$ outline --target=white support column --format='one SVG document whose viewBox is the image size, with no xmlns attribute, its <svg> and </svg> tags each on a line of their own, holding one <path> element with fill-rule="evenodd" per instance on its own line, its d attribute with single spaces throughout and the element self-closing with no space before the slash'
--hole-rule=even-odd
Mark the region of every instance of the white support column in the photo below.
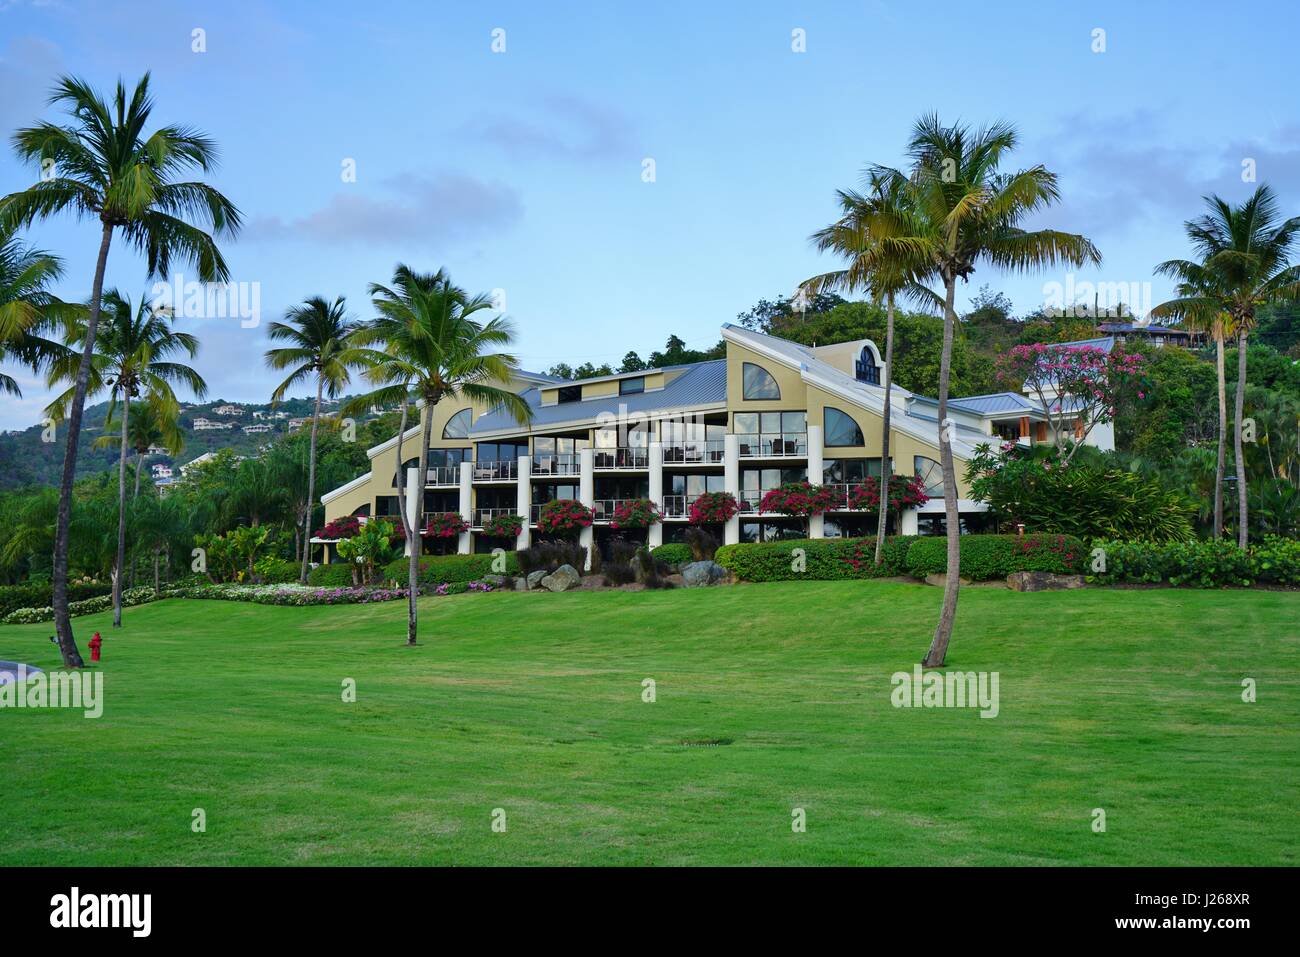
<svg viewBox="0 0 1300 957">
<path fill-rule="evenodd" d="M 729 433 L 724 436 L 724 482 L 725 490 L 733 495 L 739 503 L 740 497 L 739 436 Z M 724 533 L 724 544 L 738 544 L 740 537 L 740 519 L 738 514 L 726 523 Z"/>
<path fill-rule="evenodd" d="M 580 470 L 579 501 L 589 509 L 594 508 L 594 450 L 590 448 L 580 449 Z M 591 550 L 594 540 L 594 528 L 590 526 L 581 531 L 579 541 L 580 546 L 585 550 L 584 570 L 589 571 L 591 567 Z"/>
<path fill-rule="evenodd" d="M 914 535 L 918 534 L 918 511 L 914 508 L 908 508 L 901 511 L 901 520 L 900 529 L 902 535 Z"/>
<path fill-rule="evenodd" d="M 663 445 L 658 442 L 651 442 L 648 446 L 649 490 L 649 499 L 662 510 L 664 506 L 663 477 Z M 648 530 L 647 544 L 652 550 L 662 544 L 663 536 L 662 522 L 651 524 Z"/>
<path fill-rule="evenodd" d="M 407 518 L 414 535 L 418 535 L 421 524 L 420 520 L 423 501 L 424 484 L 419 479 L 419 469 L 415 467 L 409 467 L 406 472 L 405 485 Z M 409 557 L 411 553 L 412 543 L 408 540 L 405 544 L 405 555 Z"/>
<path fill-rule="evenodd" d="M 473 463 L 463 461 L 460 465 L 459 486 L 459 509 L 462 519 L 468 523 L 472 520 L 473 487 L 472 489 Z M 458 554 L 470 554 L 472 547 L 472 532 L 466 531 L 458 537 Z"/>
<path fill-rule="evenodd" d="M 521 550 L 529 548 L 531 539 L 530 534 L 531 478 L 531 455 L 521 455 L 518 460 L 517 503 L 517 512 L 522 516 L 522 528 L 517 540 L 516 549 Z"/>
<path fill-rule="evenodd" d="M 823 481 L 823 432 L 821 426 L 809 425 L 807 429 L 807 480 L 814 485 L 820 485 Z M 824 518 L 822 514 L 809 516 L 809 537 L 815 539 L 824 538 Z"/>
</svg>

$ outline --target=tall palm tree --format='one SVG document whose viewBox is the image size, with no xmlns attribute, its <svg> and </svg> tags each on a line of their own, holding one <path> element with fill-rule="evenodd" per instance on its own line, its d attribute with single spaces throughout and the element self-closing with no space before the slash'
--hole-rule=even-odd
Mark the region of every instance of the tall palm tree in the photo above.
<svg viewBox="0 0 1300 957">
<path fill-rule="evenodd" d="M 396 461 L 403 462 L 402 443 L 411 401 L 424 407 L 418 474 L 426 477 L 434 409 L 441 400 L 459 398 L 505 409 L 521 424 L 532 420 L 532 408 L 508 386 L 518 369 L 516 357 L 492 350 L 510 345 L 514 337 L 513 325 L 501 315 L 482 322 L 476 317 L 492 308 L 491 298 L 482 294 L 471 296 L 451 282 L 444 270 L 425 275 L 399 263 L 390 285 L 372 284 L 369 289 L 378 315 L 370 324 L 364 338 L 383 350 L 374 356 L 368 378 L 379 387 L 344 406 L 348 413 L 398 403 L 401 408 Z M 409 548 L 408 645 L 416 645 L 420 544 L 419 529 L 410 521 L 405 504 L 405 469 L 398 468 L 399 512 Z"/>
<path fill-rule="evenodd" d="M 363 325 L 348 316 L 344 297 L 337 297 L 332 303 L 320 296 L 313 296 L 286 311 L 284 322 L 271 322 L 268 332 L 270 340 L 288 342 L 287 346 L 268 350 L 265 355 L 267 364 L 274 370 L 291 370 L 287 378 L 277 387 L 272 396 L 273 406 L 283 400 L 288 389 L 298 383 L 315 379 L 316 393 L 310 436 L 306 515 L 303 527 L 303 544 L 300 581 L 306 583 L 310 553 L 309 543 L 314 495 L 317 434 L 323 394 L 336 399 L 351 381 L 351 371 L 365 365 L 367 351 L 359 346 L 358 334 Z"/>
<path fill-rule="evenodd" d="M 169 310 L 158 308 L 144 300 L 134 310 L 130 299 L 114 289 L 103 294 L 102 320 L 96 332 L 90 364 L 82 386 L 81 354 L 70 348 L 50 366 L 49 383 L 72 381 L 73 385 L 54 399 L 47 411 L 57 420 L 62 420 L 79 390 L 83 399 L 109 390 L 108 419 L 113 417 L 120 404 L 117 549 L 113 577 L 114 627 L 121 627 L 121 596 L 125 559 L 126 508 L 126 466 L 129 443 L 130 408 L 132 400 L 142 397 L 165 417 L 176 418 L 180 405 L 172 386 L 181 384 L 201 400 L 206 394 L 207 384 L 195 369 L 172 358 L 181 355 L 196 356 L 200 345 L 194 335 L 172 329 Z M 88 323 L 74 322 L 71 327 L 69 346 L 79 346 L 89 335 Z"/>
<path fill-rule="evenodd" d="M 1225 315 L 1237 347 L 1237 385 L 1234 400 L 1234 453 L 1238 502 L 1238 547 L 1246 548 L 1249 536 L 1247 486 L 1243 447 L 1243 413 L 1247 376 L 1247 339 L 1254 326 L 1259 305 L 1300 298 L 1300 264 L 1291 264 L 1291 256 L 1300 226 L 1300 216 L 1281 220 L 1275 195 L 1267 184 L 1260 184 L 1248 199 L 1236 207 L 1216 195 L 1204 197 L 1208 212 L 1185 224 L 1186 233 L 1200 261 L 1174 260 L 1161 264 L 1157 270 L 1180 279 L 1178 298 L 1162 305 L 1167 314 L 1200 317 Z"/>
<path fill-rule="evenodd" d="M 61 343 L 45 337 L 61 319 L 67 320 L 70 307 L 51 294 L 48 286 L 62 276 L 63 268 L 61 260 L 49 253 L 24 243 L 17 238 L 15 229 L 0 225 L 0 361 L 10 358 L 38 372 L 61 351 Z M 13 377 L 0 372 L 0 392 L 21 397 L 21 389 Z"/>
<path fill-rule="evenodd" d="M 868 292 L 876 302 L 884 301 L 886 309 L 886 335 L 884 365 L 880 493 L 875 561 L 878 566 L 882 561 L 888 511 L 888 491 L 892 475 L 890 448 L 894 330 L 896 297 L 906 295 L 924 308 L 939 307 L 943 302 L 922 281 L 933 274 L 933 260 L 917 255 L 915 250 L 899 247 L 884 249 L 872 227 L 883 219 L 895 228 L 910 215 L 906 205 L 911 194 L 905 181 L 881 167 L 871 167 L 865 173 L 866 195 L 851 191 L 838 191 L 842 215 L 836 222 L 813 234 L 812 240 L 819 251 L 834 251 L 848 260 L 848 267 L 813 277 L 801 285 L 811 295 L 830 289 Z"/>
<path fill-rule="evenodd" d="M 954 622 L 959 591 L 960 536 L 957 486 L 951 442 L 953 427 L 947 415 L 956 314 L 954 309 L 956 280 L 968 281 L 979 263 L 1020 271 L 1061 264 L 1099 263 L 1101 257 L 1091 242 L 1082 236 L 1049 229 L 1026 231 L 1019 225 L 1025 218 L 1054 203 L 1059 197 L 1056 175 L 1040 165 L 1008 174 L 998 170 L 1003 157 L 1015 148 L 1019 137 L 1014 127 L 1001 122 L 976 130 L 961 124 L 945 126 L 931 113 L 916 121 L 907 150 L 913 165 L 908 176 L 895 170 L 880 172 L 909 193 L 907 218 L 878 215 L 875 232 L 882 249 L 906 257 L 916 255 L 927 259 L 944 286 L 944 329 L 939 378 L 939 444 L 943 477 L 947 539 L 947 571 L 941 615 L 923 664 L 934 668 L 944 664 Z"/>
<path fill-rule="evenodd" d="M 168 273 L 173 257 L 195 266 L 201 281 L 227 280 L 229 270 L 212 236 L 237 232 L 241 220 L 238 209 L 218 191 L 201 182 L 176 180 L 179 173 L 211 170 L 217 156 L 214 142 L 189 127 L 163 126 L 146 136 L 144 132 L 153 108 L 147 72 L 129 95 L 119 80 L 110 106 L 86 81 L 65 75 L 56 85 L 49 102 L 65 107 L 72 121 L 64 126 L 46 122 L 17 131 L 12 141 L 20 159 L 47 166 L 55 174 L 0 200 L 0 227 L 24 226 L 66 212 L 99 220 L 100 236 L 81 361 L 67 418 L 67 434 L 53 552 L 53 604 L 57 639 L 66 667 L 83 666 L 74 638 L 67 606 L 68 542 L 76 461 L 85 397 L 99 320 L 106 262 L 115 229 L 146 258 L 148 277 Z M 187 220 L 210 224 L 210 234 Z"/>
</svg>

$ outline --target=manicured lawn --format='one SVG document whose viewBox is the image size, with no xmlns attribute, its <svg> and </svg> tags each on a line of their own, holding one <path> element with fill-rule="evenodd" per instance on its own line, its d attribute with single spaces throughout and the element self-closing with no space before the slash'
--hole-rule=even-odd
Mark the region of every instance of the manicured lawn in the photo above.
<svg viewBox="0 0 1300 957">
<path fill-rule="evenodd" d="M 467 595 L 423 601 L 424 643 L 405 649 L 403 605 L 293 608 L 172 600 L 125 610 L 125 629 L 110 635 L 108 614 L 76 619 L 82 646 L 95 628 L 105 633 L 105 716 L 95 721 L 70 711 L 0 711 L 0 864 L 1295 864 L 1300 843 L 1300 658 L 1300 593 L 1097 590 L 1027 595 L 983 588 L 964 590 L 949 667 L 1000 673 L 1000 715 L 989 721 L 972 710 L 892 708 L 890 675 L 920 659 L 936 617 L 940 591 L 920 585 L 867 583 L 787 583 L 673 592 Z M 55 668 L 49 625 L 0 627 L 0 657 Z M 791 809 L 806 809 L 807 833 L 792 833 Z M 1258 682 L 1258 702 L 1240 701 L 1245 676 Z M 1105 808 L 1107 833 L 1092 833 L 1092 809 Z M 206 810 L 207 833 L 190 831 L 194 808 Z M 357 681 L 357 703 L 340 700 L 346 678 Z M 657 702 L 641 702 L 646 677 L 657 681 Z M 494 808 L 506 810 L 506 833 L 491 830 Z"/>
</svg>

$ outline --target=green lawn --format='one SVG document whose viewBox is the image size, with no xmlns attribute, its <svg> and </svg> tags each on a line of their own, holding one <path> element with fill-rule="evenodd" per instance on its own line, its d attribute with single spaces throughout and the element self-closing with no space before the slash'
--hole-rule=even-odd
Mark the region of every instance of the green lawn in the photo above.
<svg viewBox="0 0 1300 957">
<path fill-rule="evenodd" d="M 94 628 L 105 633 L 105 714 L 97 721 L 69 711 L 0 711 L 0 864 L 1205 864 L 1295 864 L 1300 843 L 1300 660 L 1300 593 L 1099 590 L 1025 595 L 987 588 L 964 589 L 949 667 L 1000 673 L 1000 716 L 989 721 L 972 710 L 892 708 L 890 675 L 920 659 L 937 615 L 939 589 L 877 582 L 813 582 L 667 592 L 469 595 L 422 600 L 423 645 L 404 648 L 404 605 L 292 608 L 172 600 L 125 610 L 125 629 L 110 635 L 108 614 L 76 619 L 82 647 Z M 55 668 L 49 625 L 0 627 L 0 657 Z M 1242 678 L 1258 681 L 1258 702 L 1241 702 Z M 793 808 L 806 810 L 807 833 L 792 833 Z M 190 830 L 195 807 L 206 810 L 207 833 Z M 1093 808 L 1106 810 L 1107 833 L 1091 830 Z M 340 700 L 346 677 L 357 682 L 357 703 Z M 640 700 L 646 677 L 657 681 L 657 702 Z M 494 808 L 506 810 L 506 833 L 490 828 Z"/>
</svg>

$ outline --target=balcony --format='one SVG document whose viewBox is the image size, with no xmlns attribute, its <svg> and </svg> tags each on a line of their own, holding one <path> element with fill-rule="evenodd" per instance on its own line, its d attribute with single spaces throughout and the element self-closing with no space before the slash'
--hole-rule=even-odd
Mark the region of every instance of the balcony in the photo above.
<svg viewBox="0 0 1300 957">
<path fill-rule="evenodd" d="M 459 466 L 432 466 L 427 468 L 426 481 L 426 486 L 459 486 Z"/>
<path fill-rule="evenodd" d="M 723 465 L 725 445 L 724 440 L 699 440 L 668 444 L 663 447 L 663 461 L 665 465 Z"/>
<path fill-rule="evenodd" d="M 697 494 L 688 495 L 678 494 L 665 495 L 661 510 L 664 520 L 688 520 L 691 505 L 701 496 Z"/>
<path fill-rule="evenodd" d="M 784 432 L 782 433 L 748 433 L 738 434 L 739 454 L 740 458 L 753 459 L 782 459 L 807 458 L 807 432 Z"/>
<path fill-rule="evenodd" d="M 481 529 L 488 520 L 501 516 L 518 515 L 518 510 L 514 507 L 508 507 L 506 508 L 486 508 L 474 509 L 471 514 L 471 519 L 470 524 L 473 529 Z"/>
<path fill-rule="evenodd" d="M 626 447 L 593 449 L 593 469 L 599 471 L 632 470 L 648 470 L 648 452 L 647 448 Z"/>
<path fill-rule="evenodd" d="M 536 476 L 578 476 L 581 470 L 580 453 L 539 453 L 532 456 L 531 475 Z"/>
<path fill-rule="evenodd" d="M 473 466 L 473 482 L 501 482 L 516 481 L 518 476 L 518 460 L 510 460 L 475 462 Z"/>
<path fill-rule="evenodd" d="M 593 519 L 594 523 L 606 523 L 611 520 L 614 512 L 623 502 L 636 501 L 641 501 L 641 499 L 599 499 L 594 501 L 592 507 Z"/>
<path fill-rule="evenodd" d="M 850 497 L 853 492 L 865 483 L 845 483 L 829 484 L 823 487 L 829 490 L 834 490 L 835 496 L 835 503 L 827 510 L 834 512 L 859 511 L 857 512 L 876 511 L 872 509 L 852 508 L 849 503 Z"/>
</svg>

